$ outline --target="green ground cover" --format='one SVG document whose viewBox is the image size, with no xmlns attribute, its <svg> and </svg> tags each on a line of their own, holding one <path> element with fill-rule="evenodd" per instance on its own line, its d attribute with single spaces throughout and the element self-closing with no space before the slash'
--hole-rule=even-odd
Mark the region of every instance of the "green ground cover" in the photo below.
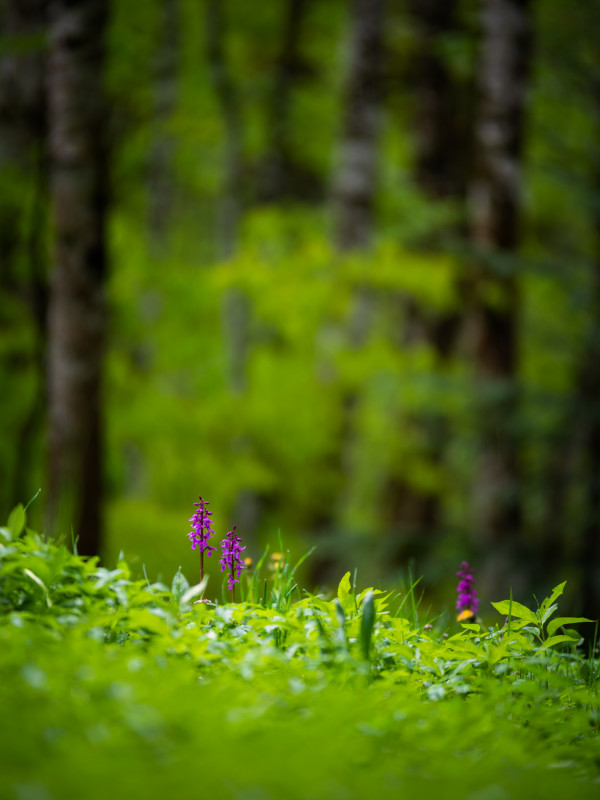
<svg viewBox="0 0 600 800">
<path fill-rule="evenodd" d="M 558 616 L 557 601 L 565 587 L 563 583 L 534 612 L 511 600 L 496 604 L 499 620 L 495 626 L 419 624 L 414 596 L 356 589 L 348 572 L 333 599 L 314 596 L 296 587 L 290 561 L 265 558 L 240 584 L 244 602 L 223 602 L 223 593 L 209 604 L 195 602 L 203 591 L 178 573 L 170 586 L 133 579 L 123 560 L 112 571 L 26 529 L 24 511 L 18 508 L 0 534 L 0 797 L 20 800 L 123 797 L 302 798 L 458 797 L 476 800 L 569 796 L 578 798 L 597 797 L 600 789 L 600 756 L 598 688 L 599 661 L 580 652 L 572 620 Z"/>
</svg>

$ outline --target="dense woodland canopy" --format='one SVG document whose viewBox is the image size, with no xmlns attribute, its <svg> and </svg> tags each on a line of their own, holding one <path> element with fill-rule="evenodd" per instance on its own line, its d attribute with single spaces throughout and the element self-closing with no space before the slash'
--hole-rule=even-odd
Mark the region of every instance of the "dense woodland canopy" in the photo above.
<svg viewBox="0 0 600 800">
<path fill-rule="evenodd" d="M 450 585 L 458 562 L 468 556 L 476 566 L 483 598 L 546 592 L 559 579 L 569 579 L 580 612 L 595 619 L 600 602 L 600 56 L 597 45 L 600 5 L 596 0 L 212 0 L 2 0 L 0 7 L 0 516 L 43 489 L 30 511 L 50 533 L 79 537 L 79 551 L 114 558 L 122 548 L 154 573 L 190 564 L 185 523 L 199 492 L 210 501 L 218 531 L 235 521 L 255 558 L 280 527 L 285 543 L 300 550 L 317 543 L 310 578 L 323 586 L 345 568 L 388 581 L 412 569 L 425 575 L 428 587 Z"/>
</svg>

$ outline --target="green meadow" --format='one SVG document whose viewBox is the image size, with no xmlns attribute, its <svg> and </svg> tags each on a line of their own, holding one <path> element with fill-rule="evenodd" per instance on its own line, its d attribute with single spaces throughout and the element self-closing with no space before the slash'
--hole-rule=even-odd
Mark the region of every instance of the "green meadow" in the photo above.
<svg viewBox="0 0 600 800">
<path fill-rule="evenodd" d="M 598 681 L 600 662 L 578 647 L 585 620 L 562 617 L 559 606 L 566 584 L 557 585 L 550 597 L 528 609 L 510 597 L 479 611 L 487 622 L 460 623 L 421 609 L 418 581 L 398 592 L 357 586 L 351 571 L 342 576 L 334 597 L 315 595 L 296 584 L 298 562 L 288 553 L 268 554 L 242 574 L 233 603 L 213 557 L 207 565 L 208 583 L 195 584 L 178 571 L 170 584 L 135 579 L 122 559 L 111 570 L 27 529 L 24 509 L 18 507 L 0 533 L 0 760 L 2 800 L 59 800 L 114 797 L 317 798 L 453 797 L 486 800 L 509 798 L 597 797 L 600 786 Z"/>
</svg>

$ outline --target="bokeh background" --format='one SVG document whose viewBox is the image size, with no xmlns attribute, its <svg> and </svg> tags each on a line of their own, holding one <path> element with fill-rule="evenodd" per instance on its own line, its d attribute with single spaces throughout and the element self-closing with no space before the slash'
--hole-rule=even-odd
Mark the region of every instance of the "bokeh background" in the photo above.
<svg viewBox="0 0 600 800">
<path fill-rule="evenodd" d="M 235 522 L 253 558 L 282 541 L 297 555 L 317 545 L 306 565 L 306 584 L 326 587 L 357 566 L 361 585 L 398 586 L 412 570 L 431 593 L 451 597 L 459 562 L 471 560 L 483 599 L 544 596 L 557 581 L 568 579 L 572 606 L 589 617 L 598 617 L 600 572 L 600 68 L 598 0 L 232 0 L 55 0 L 1 0 L 0 56 L 0 518 L 43 488 L 29 510 L 30 526 L 62 535 L 113 564 L 120 551 L 152 577 L 197 569 L 185 535 L 198 494 L 210 501 L 218 536 Z M 99 337 L 64 322 L 76 306 L 80 321 L 98 320 Z M 73 401 L 69 381 L 86 370 L 95 376 Z M 71 521 L 55 512 L 69 485 Z"/>
</svg>

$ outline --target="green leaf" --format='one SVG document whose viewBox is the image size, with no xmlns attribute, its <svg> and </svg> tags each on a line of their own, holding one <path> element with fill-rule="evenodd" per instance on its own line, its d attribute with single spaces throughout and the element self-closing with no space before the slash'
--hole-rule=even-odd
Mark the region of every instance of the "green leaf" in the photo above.
<svg viewBox="0 0 600 800">
<path fill-rule="evenodd" d="M 573 643 L 573 638 L 569 636 L 565 635 L 557 635 L 559 636 L 554 636 L 547 639 L 543 642 L 542 647 L 544 649 L 552 646 L 556 644 L 564 642 L 568 642 Z"/>
<path fill-rule="evenodd" d="M 500 602 L 491 602 L 492 605 L 498 612 L 504 616 L 510 615 L 519 619 L 522 619 L 537 626 L 538 620 L 536 614 L 525 606 L 515 601 L 505 600 Z"/>
<path fill-rule="evenodd" d="M 558 606 L 553 606 L 557 598 L 563 593 L 566 582 L 566 580 L 554 588 L 550 596 L 543 601 L 537 613 L 538 620 L 539 619 L 543 625 L 554 612 Z"/>
<path fill-rule="evenodd" d="M 347 616 L 352 615 L 355 609 L 354 601 L 352 595 L 352 591 L 350 579 L 350 572 L 348 571 L 341 580 L 338 586 L 337 596 L 345 613 Z"/>
<path fill-rule="evenodd" d="M 193 598 L 199 595 L 202 595 L 207 585 L 209 576 L 205 575 L 201 582 L 187 589 L 182 595 L 180 600 L 180 604 L 183 605 L 190 602 Z"/>
<path fill-rule="evenodd" d="M 553 635 L 559 627 L 570 624 L 575 624 L 585 622 L 592 622 L 594 621 L 587 618 L 579 617 L 560 617 L 553 620 L 548 624 L 547 629 L 549 636 Z"/>
<path fill-rule="evenodd" d="M 25 568 L 24 573 L 32 580 L 43 590 L 45 597 L 46 602 L 48 607 L 52 607 L 52 603 L 49 596 L 49 591 L 47 587 L 43 581 L 37 575 L 27 568 Z"/>
<path fill-rule="evenodd" d="M 546 622 L 553 614 L 557 609 L 559 605 L 555 603 L 551 605 L 542 613 L 542 609 L 541 606 L 537 613 L 542 627 Z"/>
<path fill-rule="evenodd" d="M 374 627 L 376 613 L 375 612 L 375 605 L 374 594 L 371 590 L 365 597 L 361 609 L 361 623 L 360 632 L 362 652 L 365 660 L 369 659 L 370 646 Z"/>
<path fill-rule="evenodd" d="M 365 598 L 366 598 L 369 593 L 371 593 L 375 596 L 383 594 L 383 591 L 378 589 L 374 589 L 371 587 L 363 590 L 357 597 L 357 603 L 360 605 Z"/>
<path fill-rule="evenodd" d="M 18 537 L 24 529 L 26 520 L 25 511 L 22 504 L 18 504 L 11 512 L 9 516 L 7 525 L 12 534 L 13 538 Z"/>
<path fill-rule="evenodd" d="M 189 588 L 189 583 L 181 571 L 181 567 L 180 567 L 174 577 L 172 583 L 171 591 L 176 604 L 179 605 L 184 595 L 190 587 Z"/>
<path fill-rule="evenodd" d="M 334 601 L 335 610 L 337 619 L 339 624 L 341 628 L 345 628 L 346 618 L 345 613 L 342 605 L 337 597 Z"/>
</svg>

